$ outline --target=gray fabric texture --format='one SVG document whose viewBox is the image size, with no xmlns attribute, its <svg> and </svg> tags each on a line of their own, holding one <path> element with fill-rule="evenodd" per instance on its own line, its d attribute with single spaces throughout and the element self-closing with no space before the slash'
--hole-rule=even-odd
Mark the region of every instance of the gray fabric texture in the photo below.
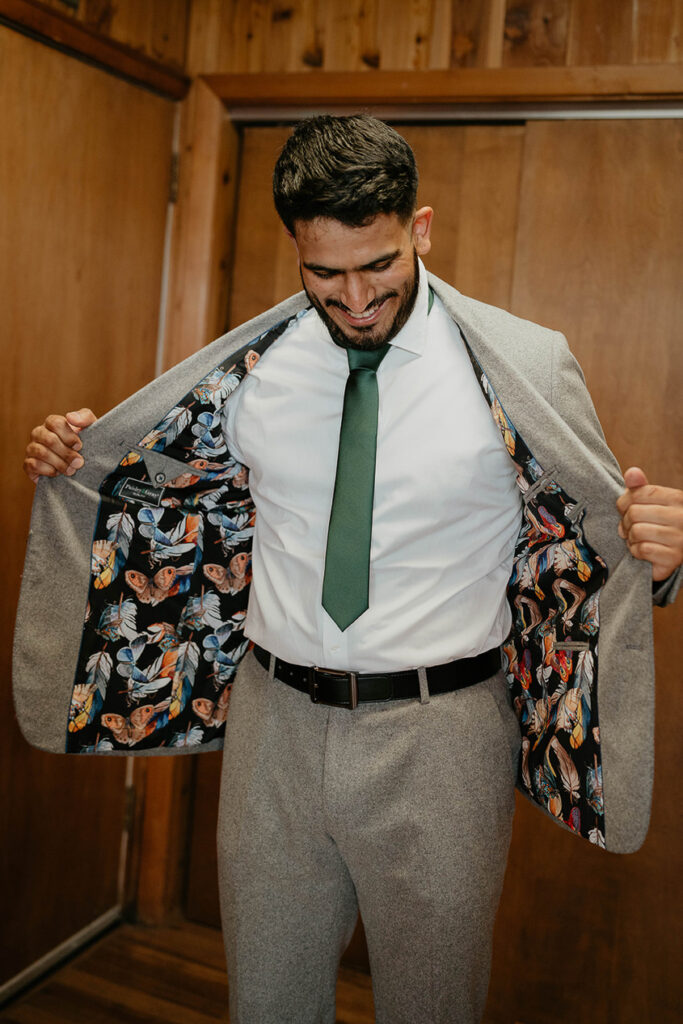
<svg viewBox="0 0 683 1024">
<path fill-rule="evenodd" d="M 648 826 L 653 764 L 653 709 L 654 691 L 651 612 L 652 593 L 650 565 L 633 559 L 617 533 L 618 515 L 615 502 L 624 485 L 618 467 L 607 447 L 579 369 L 561 335 L 471 299 L 430 275 L 432 287 L 456 320 L 518 430 L 545 470 L 551 471 L 567 492 L 586 505 L 585 533 L 588 540 L 608 564 L 610 576 L 601 599 L 599 694 L 607 848 L 619 852 L 633 851 L 643 842 Z M 124 451 L 143 437 L 190 388 L 213 367 L 269 328 L 305 306 L 306 296 L 301 292 L 198 352 L 121 404 L 83 433 L 84 468 L 71 478 L 45 479 L 37 487 L 18 613 L 14 649 L 14 695 L 19 723 L 28 741 L 44 750 L 63 753 L 70 700 L 78 657 L 89 582 L 91 542 L 98 507 L 100 482 L 118 463 Z M 656 600 L 672 601 L 680 581 L 680 572 L 657 591 Z M 139 753 L 167 753 L 163 748 Z"/>
<path fill-rule="evenodd" d="M 367 933 L 377 1024 L 476 1024 L 483 1012 L 488 982 L 493 924 L 503 882 L 514 807 L 514 789 L 520 738 L 516 717 L 506 701 L 506 681 L 501 673 L 478 685 L 432 698 L 362 705 L 354 711 L 313 705 L 308 697 L 271 678 L 250 653 L 241 665 L 234 685 L 224 753 L 218 838 L 222 918 L 230 981 L 230 1019 L 237 1024 L 330 1024 L 335 1020 L 335 986 L 339 958 L 351 936 L 359 906 Z"/>
<path fill-rule="evenodd" d="M 656 605 L 661 606 L 667 605 L 674 602 L 680 590 L 681 585 L 683 582 L 683 568 L 680 568 L 666 579 L 656 584 L 653 590 L 653 600 Z"/>
</svg>

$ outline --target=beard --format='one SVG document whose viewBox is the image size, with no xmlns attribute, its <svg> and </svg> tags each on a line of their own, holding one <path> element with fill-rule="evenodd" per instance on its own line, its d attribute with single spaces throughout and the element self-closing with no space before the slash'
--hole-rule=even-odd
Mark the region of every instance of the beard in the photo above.
<svg viewBox="0 0 683 1024">
<path fill-rule="evenodd" d="M 395 290 L 389 291 L 378 297 L 363 312 L 368 312 L 394 296 L 399 298 L 398 309 L 389 327 L 383 329 L 375 325 L 354 327 L 348 335 L 339 324 L 327 313 L 327 308 L 332 307 L 343 309 L 348 308 L 336 300 L 330 298 L 323 303 L 305 287 L 302 276 L 302 282 L 308 298 L 328 330 L 333 341 L 340 347 L 362 350 L 371 350 L 379 348 L 394 338 L 403 327 L 411 315 L 416 299 L 419 287 L 419 267 L 417 251 L 413 248 L 413 274 L 400 291 Z"/>
</svg>

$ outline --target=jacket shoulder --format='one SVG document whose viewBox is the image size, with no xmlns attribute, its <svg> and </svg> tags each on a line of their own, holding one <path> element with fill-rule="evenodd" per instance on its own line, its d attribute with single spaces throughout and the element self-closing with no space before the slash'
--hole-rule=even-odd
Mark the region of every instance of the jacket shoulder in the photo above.
<svg viewBox="0 0 683 1024">
<path fill-rule="evenodd" d="M 466 339 L 477 354 L 483 344 L 488 356 L 492 352 L 504 362 L 514 366 L 528 381 L 542 393 L 547 391 L 552 377 L 554 362 L 567 348 L 566 338 L 560 332 L 515 315 L 504 309 L 464 295 L 451 286 L 430 274 L 430 282 L 449 313 L 460 327 Z"/>
</svg>

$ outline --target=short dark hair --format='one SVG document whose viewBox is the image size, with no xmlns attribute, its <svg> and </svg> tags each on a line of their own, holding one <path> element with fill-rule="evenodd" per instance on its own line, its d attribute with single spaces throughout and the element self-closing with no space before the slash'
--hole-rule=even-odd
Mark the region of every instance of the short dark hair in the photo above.
<svg viewBox="0 0 683 1024">
<path fill-rule="evenodd" d="M 367 114 L 346 116 L 321 115 L 303 120 L 295 128 L 278 158 L 273 175 L 273 192 L 276 209 L 285 226 L 293 233 L 296 220 L 309 221 L 318 217 L 332 218 L 350 226 L 364 226 L 380 213 L 395 213 L 405 224 L 415 210 L 418 180 L 418 174 L 414 154 L 405 139 L 385 123 Z"/>
</svg>

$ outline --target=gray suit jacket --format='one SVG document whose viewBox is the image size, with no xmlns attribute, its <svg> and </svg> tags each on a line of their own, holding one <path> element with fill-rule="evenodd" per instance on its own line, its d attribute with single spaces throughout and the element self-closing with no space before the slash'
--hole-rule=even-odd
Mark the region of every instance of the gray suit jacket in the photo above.
<svg viewBox="0 0 683 1024">
<path fill-rule="evenodd" d="M 83 753 L 178 753 L 221 747 L 233 673 L 248 647 L 243 635 L 254 512 L 244 468 L 231 457 L 221 433 L 221 409 L 257 358 L 307 304 L 301 292 L 201 350 L 102 417 L 83 436 L 84 467 L 75 477 L 40 481 L 36 492 L 15 636 L 14 669 L 15 704 L 21 728 L 30 743 L 49 751 Z M 508 592 L 515 622 L 502 654 L 523 735 L 519 787 L 559 823 L 599 845 L 622 853 L 638 848 L 647 832 L 653 769 L 653 669 L 650 565 L 633 559 L 617 533 L 616 499 L 624 486 L 617 463 L 607 447 L 580 371 L 561 335 L 470 299 L 431 275 L 431 284 L 462 331 L 479 383 L 518 470 L 525 508 Z M 681 572 L 657 590 L 658 603 L 672 601 Z"/>
</svg>

